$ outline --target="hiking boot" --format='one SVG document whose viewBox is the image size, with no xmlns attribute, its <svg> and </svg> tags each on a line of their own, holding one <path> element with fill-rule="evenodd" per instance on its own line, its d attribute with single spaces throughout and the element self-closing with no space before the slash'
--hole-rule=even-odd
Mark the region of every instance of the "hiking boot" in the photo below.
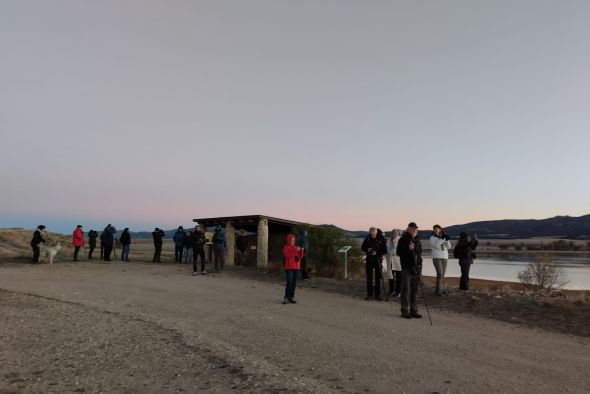
<svg viewBox="0 0 590 394">
<path fill-rule="evenodd" d="M 198 271 L 197 273 L 196 271 L 192 273 L 192 276 L 197 276 L 198 275 Z"/>
<path fill-rule="evenodd" d="M 422 315 L 417 312 L 411 312 L 410 315 L 413 318 L 422 318 Z"/>
<path fill-rule="evenodd" d="M 285 304 L 283 305 L 289 304 L 289 300 L 286 298 L 285 297 L 282 303 L 283 304 Z"/>
<path fill-rule="evenodd" d="M 401 294 L 402 293 L 395 293 L 394 296 L 396 298 L 400 298 Z"/>
<path fill-rule="evenodd" d="M 207 275 L 207 271 L 203 270 L 202 272 L 201 270 L 201 275 Z"/>
<path fill-rule="evenodd" d="M 376 299 L 374 300 L 379 301 L 383 301 L 383 299 L 379 296 L 378 296 L 374 298 Z"/>
<path fill-rule="evenodd" d="M 406 312 L 402 312 L 401 315 L 401 317 L 407 319 L 411 319 L 412 315 L 411 317 L 410 313 Z"/>
<path fill-rule="evenodd" d="M 289 303 L 292 304 L 296 304 L 297 302 L 293 299 L 289 299 Z"/>
</svg>

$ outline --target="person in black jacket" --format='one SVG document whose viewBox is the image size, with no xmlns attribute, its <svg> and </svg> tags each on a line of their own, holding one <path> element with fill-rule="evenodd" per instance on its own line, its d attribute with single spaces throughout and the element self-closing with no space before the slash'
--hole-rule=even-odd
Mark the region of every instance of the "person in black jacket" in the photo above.
<svg viewBox="0 0 590 394">
<path fill-rule="evenodd" d="M 129 228 L 125 228 L 120 236 L 119 241 L 121 245 L 122 250 L 121 251 L 121 260 L 124 261 L 129 262 L 129 255 L 131 239 Z"/>
<path fill-rule="evenodd" d="M 193 276 L 198 275 L 197 265 L 199 256 L 201 259 L 201 274 L 206 276 L 207 272 L 205 270 L 205 252 L 204 247 L 207 241 L 205 235 L 201 230 L 199 226 L 196 226 L 194 231 L 191 235 L 190 243 L 193 249 L 192 253 L 193 263 Z"/>
<path fill-rule="evenodd" d="M 366 300 L 371 300 L 374 293 L 375 300 L 381 301 L 383 299 L 380 296 L 382 269 L 381 262 L 383 257 L 387 252 L 386 245 L 383 237 L 378 237 L 377 229 L 373 227 L 369 229 L 369 234 L 365 239 L 361 247 L 361 250 L 366 253 L 366 267 L 367 289 L 367 293 Z"/>
<path fill-rule="evenodd" d="M 161 251 L 162 251 L 163 239 L 165 235 L 164 231 L 156 227 L 152 234 L 155 250 L 153 260 L 154 263 L 160 263 Z"/>
<path fill-rule="evenodd" d="M 90 230 L 88 233 L 88 238 L 89 250 L 88 259 L 91 260 L 92 258 L 93 251 L 95 250 L 97 244 L 98 232 L 95 230 Z"/>
<path fill-rule="evenodd" d="M 401 315 L 405 318 L 421 318 L 422 316 L 418 313 L 417 306 L 417 295 L 420 284 L 422 267 L 422 246 L 420 241 L 417 237 L 418 227 L 413 221 L 408 226 L 407 231 L 403 234 L 398 243 L 396 253 L 399 256 L 402 269 L 401 309 Z"/>
<path fill-rule="evenodd" d="M 39 225 L 33 235 L 33 237 L 30 243 L 33 251 L 33 262 L 35 263 L 39 263 L 40 253 L 40 246 L 39 248 L 40 243 L 44 243 L 47 241 L 42 237 L 46 227 L 43 225 Z"/>
<path fill-rule="evenodd" d="M 458 242 L 454 249 L 453 253 L 454 257 L 458 259 L 461 270 L 460 289 L 465 291 L 469 290 L 469 274 L 471 265 L 475 257 L 474 251 L 477 246 L 478 242 L 476 237 L 472 237 L 472 239 L 468 241 L 468 236 L 466 232 L 461 232 Z"/>
<path fill-rule="evenodd" d="M 104 261 L 110 261 L 111 254 L 115 243 L 114 235 L 116 234 L 116 228 L 110 224 L 108 224 L 103 231 L 101 235 L 102 245 L 104 246 L 103 257 Z"/>
</svg>

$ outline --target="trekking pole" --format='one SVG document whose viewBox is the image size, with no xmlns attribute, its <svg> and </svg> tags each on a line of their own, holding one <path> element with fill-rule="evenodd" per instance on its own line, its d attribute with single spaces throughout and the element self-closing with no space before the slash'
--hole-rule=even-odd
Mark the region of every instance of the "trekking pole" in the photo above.
<svg viewBox="0 0 590 394">
<path fill-rule="evenodd" d="M 422 293 L 427 312 L 431 326 L 433 326 L 432 320 L 427 301 L 423 287 L 421 273 L 419 277 L 419 282 Z"/>
</svg>

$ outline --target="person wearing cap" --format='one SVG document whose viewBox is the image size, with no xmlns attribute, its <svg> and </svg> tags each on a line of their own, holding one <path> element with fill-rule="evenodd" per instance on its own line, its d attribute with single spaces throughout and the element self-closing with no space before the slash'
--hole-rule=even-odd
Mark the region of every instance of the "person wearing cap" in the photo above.
<svg viewBox="0 0 590 394">
<path fill-rule="evenodd" d="M 163 238 L 165 237 L 165 232 L 159 228 L 157 226 L 153 232 L 152 231 L 152 236 L 154 244 L 155 249 L 153 258 L 153 262 L 156 263 L 160 263 L 161 254 L 163 242 Z"/>
<path fill-rule="evenodd" d="M 400 258 L 402 270 L 401 307 L 401 316 L 408 319 L 423 317 L 418 313 L 417 304 L 417 295 L 420 284 L 422 267 L 422 246 L 418 237 L 418 227 L 415 222 L 411 222 L 398 242 L 396 253 Z"/>
<path fill-rule="evenodd" d="M 361 247 L 361 250 L 366 253 L 366 269 L 367 293 L 366 300 L 371 300 L 374 294 L 375 300 L 382 301 L 380 294 L 382 277 L 382 267 L 381 263 L 383 256 L 388 252 L 383 237 L 379 237 L 377 229 L 375 227 L 371 227 L 369 231 L 369 235 L 365 238 Z"/>
<path fill-rule="evenodd" d="M 129 228 L 125 228 L 119 238 L 119 242 L 121 245 L 121 260 L 124 261 L 129 262 L 129 255 L 131 240 L 131 236 L 129 230 Z"/>
<path fill-rule="evenodd" d="M 178 263 L 182 263 L 183 252 L 184 248 L 184 242 L 186 238 L 187 235 L 182 226 L 179 226 L 173 237 L 173 240 L 175 244 L 175 262 Z"/>
<path fill-rule="evenodd" d="M 218 273 L 224 269 L 225 258 L 226 244 L 226 240 L 225 235 L 221 226 L 216 226 L 212 240 L 213 244 L 214 262 L 216 272 Z"/>
<path fill-rule="evenodd" d="M 46 242 L 43 236 L 45 232 L 45 225 L 38 225 L 33 235 L 33 237 L 30 243 L 31 246 L 33 251 L 33 262 L 35 263 L 39 263 L 40 253 L 40 246 L 39 248 L 40 243 L 44 243 Z"/>
<path fill-rule="evenodd" d="M 444 292 L 444 278 L 446 271 L 448 260 L 448 251 L 451 247 L 451 243 L 448 236 L 444 232 L 441 226 L 437 224 L 433 228 L 433 232 L 430 238 L 432 260 L 437 274 L 435 293 L 436 296 L 441 296 Z"/>
<path fill-rule="evenodd" d="M 84 246 L 84 234 L 82 228 L 84 227 L 81 225 L 77 225 L 76 229 L 73 231 L 72 238 L 72 245 L 74 246 L 74 250 L 73 261 L 78 261 L 78 256 L 80 249 L 80 248 Z"/>
</svg>

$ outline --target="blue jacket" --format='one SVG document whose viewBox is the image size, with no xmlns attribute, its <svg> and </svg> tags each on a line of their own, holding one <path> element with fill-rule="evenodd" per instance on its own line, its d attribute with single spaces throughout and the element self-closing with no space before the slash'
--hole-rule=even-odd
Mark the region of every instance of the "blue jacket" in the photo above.
<svg viewBox="0 0 590 394">
<path fill-rule="evenodd" d="M 114 226 L 108 227 L 107 225 L 103 231 L 102 235 L 104 235 L 104 237 L 102 240 L 105 244 L 112 243 L 114 240 L 114 235 L 116 232 L 116 230 Z"/>
<path fill-rule="evenodd" d="M 306 257 L 309 253 L 309 242 L 304 232 L 300 232 L 296 242 L 296 245 L 302 247 L 304 250 Z"/>
<path fill-rule="evenodd" d="M 173 238 L 176 247 L 184 247 L 184 242 L 187 236 L 187 235 L 184 231 L 180 230 L 179 230 L 174 234 Z"/>
<path fill-rule="evenodd" d="M 225 235 L 223 231 L 219 231 L 215 230 L 217 231 L 215 232 L 212 240 L 214 245 L 213 246 L 214 250 L 224 250 L 226 245 L 226 240 Z"/>
</svg>

